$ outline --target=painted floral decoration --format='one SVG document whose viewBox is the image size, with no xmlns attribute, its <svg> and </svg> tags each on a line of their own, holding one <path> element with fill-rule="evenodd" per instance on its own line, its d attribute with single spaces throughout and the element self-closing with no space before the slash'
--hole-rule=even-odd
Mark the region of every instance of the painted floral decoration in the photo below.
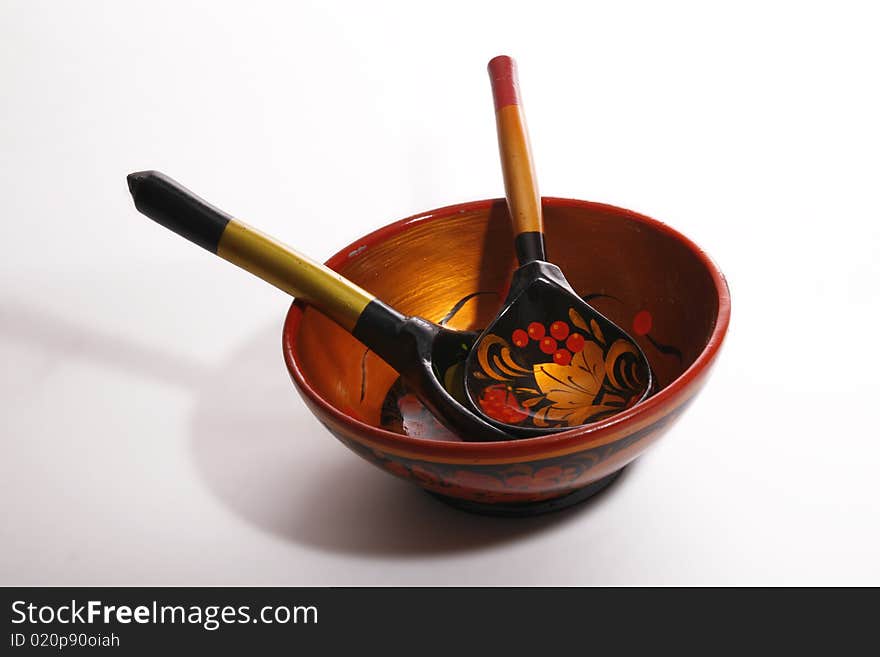
<svg viewBox="0 0 880 657">
<path fill-rule="evenodd" d="M 510 336 L 489 335 L 479 343 L 477 358 L 480 369 L 475 377 L 484 384 L 479 391 L 478 402 L 483 412 L 497 421 L 514 425 L 528 424 L 542 428 L 575 426 L 601 420 L 635 404 L 642 395 L 647 375 L 642 370 L 638 354 L 630 342 L 620 339 L 608 342 L 595 320 L 586 321 L 574 308 L 569 308 L 567 321 L 561 319 L 546 325 L 536 322 L 513 331 Z"/>
</svg>

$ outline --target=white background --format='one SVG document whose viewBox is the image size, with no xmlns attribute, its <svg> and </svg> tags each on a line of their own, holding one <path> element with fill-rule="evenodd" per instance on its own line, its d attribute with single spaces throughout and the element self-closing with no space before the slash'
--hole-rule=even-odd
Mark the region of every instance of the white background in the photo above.
<svg viewBox="0 0 880 657">
<path fill-rule="evenodd" d="M 877 21 L 869 3 L 561 3 L 545 2 L 325 3 L 48 2 L 0 0 L 0 139 L 2 450 L 0 457 L 0 584 L 263 584 L 267 585 L 544 584 L 880 584 L 880 433 L 877 429 L 880 130 Z M 732 327 L 711 381 L 680 423 L 596 503 L 538 519 L 506 520 L 473 516 L 449 509 L 347 452 L 309 414 L 289 380 L 280 353 L 280 331 L 288 298 L 143 218 L 132 207 L 124 179 L 128 171 L 159 168 L 229 211 L 321 259 L 381 224 L 433 207 L 502 194 L 486 62 L 499 52 L 516 56 L 543 194 L 609 202 L 657 217 L 692 237 L 716 259 L 729 279 L 733 301 Z"/>
</svg>

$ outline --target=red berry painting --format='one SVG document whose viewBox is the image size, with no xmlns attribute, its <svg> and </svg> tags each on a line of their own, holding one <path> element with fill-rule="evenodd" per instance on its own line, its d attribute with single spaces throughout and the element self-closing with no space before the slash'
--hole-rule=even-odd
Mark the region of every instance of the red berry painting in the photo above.
<svg viewBox="0 0 880 657">
<path fill-rule="evenodd" d="M 527 331 L 530 338 L 534 340 L 540 340 L 545 336 L 546 330 L 543 324 L 537 322 L 533 322 L 529 324 Z"/>
</svg>

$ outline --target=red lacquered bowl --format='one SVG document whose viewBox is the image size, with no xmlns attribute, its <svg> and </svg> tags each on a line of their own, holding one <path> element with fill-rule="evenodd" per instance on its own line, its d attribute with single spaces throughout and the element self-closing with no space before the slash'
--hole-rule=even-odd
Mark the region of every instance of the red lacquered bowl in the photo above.
<svg viewBox="0 0 880 657">
<path fill-rule="evenodd" d="M 399 383 L 396 372 L 320 312 L 295 300 L 283 326 L 283 353 L 292 378 L 309 408 L 340 441 L 376 466 L 412 482 L 454 504 L 470 510 L 506 515 L 534 514 L 562 508 L 595 494 L 671 427 L 699 391 L 723 341 L 729 323 L 730 301 L 726 280 L 711 259 L 689 239 L 660 222 L 621 208 L 584 201 L 549 198 L 543 199 L 548 253 L 580 295 L 636 338 L 651 363 L 658 384 L 656 393 L 643 403 L 606 420 L 547 436 L 499 442 L 465 442 L 439 425 Z M 435 210 L 390 224 L 347 246 L 327 261 L 329 266 L 399 310 L 463 329 L 477 329 L 487 325 L 500 307 L 515 263 L 512 234 L 504 200 L 476 201 Z"/>
</svg>

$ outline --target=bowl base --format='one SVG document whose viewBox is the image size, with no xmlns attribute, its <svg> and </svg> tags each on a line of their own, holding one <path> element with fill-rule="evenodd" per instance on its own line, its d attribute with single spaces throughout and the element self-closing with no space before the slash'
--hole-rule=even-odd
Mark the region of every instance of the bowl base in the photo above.
<svg viewBox="0 0 880 657">
<path fill-rule="evenodd" d="M 617 479 L 623 470 L 621 469 L 582 488 L 559 497 L 535 502 L 511 503 L 487 503 L 471 501 L 426 491 L 431 496 L 458 509 L 472 513 L 502 517 L 526 517 L 540 515 L 562 510 L 586 501 L 602 491 Z"/>
</svg>

